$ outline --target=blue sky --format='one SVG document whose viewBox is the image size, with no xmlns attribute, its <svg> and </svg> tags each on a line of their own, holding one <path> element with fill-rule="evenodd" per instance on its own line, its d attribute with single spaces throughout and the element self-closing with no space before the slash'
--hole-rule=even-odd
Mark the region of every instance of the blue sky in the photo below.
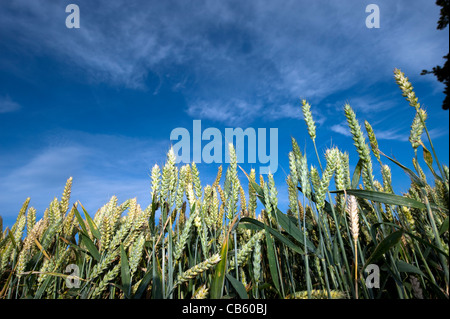
<svg viewBox="0 0 450 319">
<path fill-rule="evenodd" d="M 329 147 L 336 146 L 349 152 L 353 169 L 358 158 L 347 130 L 343 109 L 344 103 L 349 102 L 361 123 L 367 119 L 374 128 L 381 150 L 411 167 L 412 150 L 408 138 L 414 111 L 403 98 L 393 78 L 393 68 L 400 68 L 411 79 L 419 100 L 428 112 L 428 126 L 441 161 L 448 164 L 449 113 L 441 109 L 443 85 L 432 75 L 420 76 L 421 70 L 442 64 L 448 51 L 448 28 L 444 31 L 436 30 L 439 8 L 431 1 L 349 1 L 272 1 L 266 0 L 228 1 L 223 0 L 193 1 L 84 1 L 15 0 L 1 2 L 0 10 L 0 213 L 6 226 L 12 224 L 24 200 L 28 197 L 41 215 L 52 199 L 60 196 L 67 178 L 73 175 L 72 201 L 80 200 L 92 214 L 115 194 L 122 201 L 135 196 L 144 208 L 150 201 L 150 169 L 156 163 L 162 165 L 171 143 L 170 132 L 181 126 L 192 132 L 192 120 L 202 120 L 202 128 L 214 127 L 224 132 L 224 128 L 278 128 L 278 169 L 275 175 L 282 209 L 287 204 L 285 178 L 288 171 L 287 153 L 291 150 L 290 137 L 294 136 L 312 164 L 315 157 L 301 113 L 300 98 L 310 101 L 317 127 L 317 146 L 321 155 Z M 66 5 L 76 3 L 81 13 L 81 29 L 69 29 L 65 27 Z M 380 9 L 380 29 L 366 29 L 366 5 L 376 3 Z M 406 192 L 409 181 L 402 171 L 392 167 L 396 193 Z M 212 183 L 218 166 L 198 163 L 203 184 Z M 243 163 L 247 171 L 252 165 Z"/>
</svg>

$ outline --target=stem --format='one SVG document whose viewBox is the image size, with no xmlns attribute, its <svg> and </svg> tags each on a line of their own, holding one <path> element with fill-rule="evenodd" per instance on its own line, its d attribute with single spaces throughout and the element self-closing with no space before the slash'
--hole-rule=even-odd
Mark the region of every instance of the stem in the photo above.
<svg viewBox="0 0 450 319">
<path fill-rule="evenodd" d="M 313 143 L 315 151 L 318 161 L 321 171 L 321 173 L 323 173 L 323 169 L 321 164 L 320 157 L 319 157 L 315 141 L 315 139 L 313 139 Z"/>
<path fill-rule="evenodd" d="M 437 156 L 432 142 L 427 128 L 424 120 L 422 116 L 421 112 L 418 112 L 419 116 L 420 119 L 427 135 L 430 145 L 438 167 L 440 172 L 443 179 L 445 179 L 445 175 L 442 168 Z"/>
<path fill-rule="evenodd" d="M 304 240 L 305 258 L 306 278 L 308 297 L 309 298 L 311 298 L 311 290 L 312 288 L 310 275 L 309 270 L 309 265 L 308 248 L 306 244 L 306 213 L 305 198 L 305 194 L 303 194 L 303 205 L 305 208 L 303 215 L 303 230 Z"/>
<path fill-rule="evenodd" d="M 355 285 L 355 294 L 357 300 L 358 298 L 358 257 L 357 253 L 358 249 L 357 241 L 355 238 L 354 242 L 355 250 Z"/>
<path fill-rule="evenodd" d="M 432 211 L 429 203 L 428 198 L 425 193 L 422 189 L 422 194 L 424 198 L 427 209 L 428 214 L 432 227 L 434 234 L 436 245 L 440 250 L 444 250 L 440 238 L 439 233 L 437 229 Z M 437 252 L 444 271 L 445 277 L 445 281 L 448 292 L 449 281 L 449 277 L 448 260 L 446 264 L 446 260 L 445 257 L 441 252 Z"/>
<path fill-rule="evenodd" d="M 236 278 L 239 282 L 239 274 L 238 267 L 237 250 L 237 241 L 236 232 L 234 229 L 233 233 L 234 243 L 235 259 Z"/>
</svg>

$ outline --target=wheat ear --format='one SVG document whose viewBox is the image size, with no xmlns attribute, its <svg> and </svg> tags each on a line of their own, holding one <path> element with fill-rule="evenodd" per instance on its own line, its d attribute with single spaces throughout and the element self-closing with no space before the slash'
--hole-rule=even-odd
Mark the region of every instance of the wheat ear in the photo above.
<svg viewBox="0 0 450 319">
<path fill-rule="evenodd" d="M 353 239 L 355 250 L 355 286 L 356 298 L 358 298 L 357 287 L 357 266 L 358 268 L 357 259 L 358 261 L 357 254 L 357 244 L 359 233 L 359 219 L 358 212 L 357 201 L 355 196 L 350 195 L 348 198 L 347 212 L 350 223 L 350 227 L 351 233 Z"/>
</svg>

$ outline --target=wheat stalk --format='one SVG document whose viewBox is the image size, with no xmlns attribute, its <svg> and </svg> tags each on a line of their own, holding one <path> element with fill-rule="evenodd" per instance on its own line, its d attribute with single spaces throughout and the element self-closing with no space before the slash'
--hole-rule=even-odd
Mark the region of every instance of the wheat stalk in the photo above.
<svg viewBox="0 0 450 319">
<path fill-rule="evenodd" d="M 358 247 L 357 243 L 359 235 L 359 221 L 357 201 L 355 196 L 351 195 L 348 198 L 347 212 L 350 224 L 350 228 L 354 246 L 355 252 L 354 251 L 355 265 L 355 284 L 356 298 L 358 298 L 357 287 L 357 280 L 358 276 L 357 275 L 358 271 L 357 266 L 358 268 L 357 247 Z"/>
</svg>

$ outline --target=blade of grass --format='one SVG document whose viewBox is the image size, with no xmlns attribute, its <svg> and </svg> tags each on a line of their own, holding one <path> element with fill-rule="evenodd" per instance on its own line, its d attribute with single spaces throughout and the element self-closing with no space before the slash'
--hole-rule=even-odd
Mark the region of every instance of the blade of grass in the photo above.
<svg viewBox="0 0 450 319">
<path fill-rule="evenodd" d="M 398 260 L 396 262 L 398 271 L 401 272 L 413 273 L 426 277 L 426 276 L 420 269 L 415 266 L 405 262 L 406 261 Z"/>
<path fill-rule="evenodd" d="M 380 192 L 367 190 L 353 189 L 348 189 L 350 190 L 345 190 L 331 191 L 331 193 L 337 193 L 342 194 L 346 192 L 348 194 L 353 195 L 357 197 L 364 198 L 376 202 L 387 204 L 402 206 L 410 207 L 420 209 L 426 209 L 426 205 L 420 202 L 413 199 L 393 194 L 389 193 Z"/>
<path fill-rule="evenodd" d="M 266 240 L 267 258 L 269 262 L 269 267 L 271 276 L 275 287 L 278 294 L 281 295 L 280 290 L 280 284 L 278 280 L 279 274 L 278 275 L 277 261 L 275 256 L 274 245 L 273 241 L 266 225 L 263 226 L 265 226 L 266 234 L 265 236 Z"/>
<path fill-rule="evenodd" d="M 73 208 L 74 212 L 80 226 L 83 232 L 86 234 L 88 233 L 88 231 L 85 225 L 84 221 L 79 212 L 77 209 L 76 205 L 74 203 Z"/>
<path fill-rule="evenodd" d="M 101 236 L 101 235 L 97 227 L 92 219 L 81 203 L 81 202 L 78 201 L 79 205 L 81 206 L 87 221 L 90 228 L 91 232 L 97 240 L 100 240 Z"/>
<path fill-rule="evenodd" d="M 219 299 L 222 297 L 222 293 L 223 289 L 227 263 L 228 245 L 228 240 L 229 232 L 225 237 L 222 246 L 220 254 L 221 259 L 219 263 L 216 265 L 211 285 L 210 292 L 210 299 Z"/>
<path fill-rule="evenodd" d="M 89 253 L 97 262 L 100 261 L 101 257 L 96 247 L 90 238 L 86 234 L 82 233 L 79 234 L 79 235 L 81 239 L 81 242 L 85 245 L 89 252 Z"/>
<path fill-rule="evenodd" d="M 34 241 L 36 245 L 39 249 L 44 255 L 48 260 L 52 260 L 48 254 L 42 246 L 37 239 L 38 238 L 34 238 Z"/>
<path fill-rule="evenodd" d="M 152 278 L 152 271 L 150 270 L 148 270 L 143 277 L 137 289 L 135 295 L 134 293 L 133 299 L 140 299 L 143 293 L 144 293 L 148 286 Z"/>
<path fill-rule="evenodd" d="M 362 170 L 363 166 L 363 160 L 361 159 L 360 158 L 356 166 L 352 177 L 351 186 L 352 189 L 356 189 L 360 180 Z"/>
<path fill-rule="evenodd" d="M 245 288 L 243 284 L 231 275 L 230 274 L 226 274 L 226 277 L 230 282 L 238 294 L 241 299 L 249 299 Z"/>
<path fill-rule="evenodd" d="M 48 276 L 37 291 L 34 297 L 34 299 L 41 299 L 42 295 L 45 291 L 46 290 L 48 285 L 53 278 L 50 276 Z"/>
<path fill-rule="evenodd" d="M 367 266 L 368 265 L 379 260 L 381 257 L 393 247 L 398 244 L 404 232 L 401 229 L 390 234 L 379 243 L 372 254 L 371 255 L 367 260 L 361 271 L 362 272 L 364 271 Z"/>
<path fill-rule="evenodd" d="M 131 286 L 130 270 L 127 255 L 123 246 L 123 244 L 120 244 L 120 255 L 121 269 L 121 273 L 122 289 L 126 298 L 128 299 L 130 298 Z"/>
<path fill-rule="evenodd" d="M 303 255 L 305 253 L 304 252 L 300 246 L 294 244 L 294 243 L 274 229 L 268 226 L 257 220 L 248 217 L 244 217 L 240 219 L 240 223 L 250 223 L 258 227 L 255 229 L 266 229 L 267 227 L 267 231 L 271 234 L 277 239 L 291 249 L 296 252 Z M 252 229 L 256 227 L 248 227 Z"/>
<path fill-rule="evenodd" d="M 412 182 L 416 184 L 420 187 L 425 187 L 425 185 L 421 179 L 411 170 L 397 161 L 384 154 L 383 152 L 379 151 L 380 153 L 381 154 L 403 169 L 405 172 L 410 178 Z"/>
<path fill-rule="evenodd" d="M 15 250 L 18 250 L 18 247 L 14 238 L 14 236 L 12 232 L 10 231 L 8 231 L 8 235 Z"/>
<path fill-rule="evenodd" d="M 284 214 L 276 207 L 275 211 L 279 224 L 285 231 L 303 245 L 305 244 L 304 234 L 299 230 L 298 226 L 293 223 L 288 217 L 288 216 Z M 255 182 L 251 181 L 254 188 L 256 192 L 260 195 L 259 198 L 263 205 L 265 205 L 264 197 L 262 188 L 257 184 Z M 316 248 L 313 243 L 306 239 L 306 244 L 311 251 L 316 251 Z"/>
<path fill-rule="evenodd" d="M 392 223 L 386 222 L 383 223 L 383 224 L 394 227 L 400 230 L 406 234 L 420 243 L 430 248 L 435 250 L 440 253 L 445 255 L 446 257 L 450 257 L 447 253 L 428 241 L 421 238 L 406 230 L 400 226 Z M 372 225 L 372 231 L 378 227 L 380 226 L 380 222 Z"/>
<path fill-rule="evenodd" d="M 153 281 L 152 288 L 152 299 L 163 299 L 162 283 L 161 278 L 161 272 L 160 267 L 158 267 L 159 262 L 157 257 L 156 259 L 154 255 L 152 258 L 153 262 L 152 277 Z"/>
<path fill-rule="evenodd" d="M 439 235 L 442 236 L 447 230 L 448 232 L 449 226 L 449 217 L 448 215 L 442 224 L 439 230 Z"/>
</svg>

